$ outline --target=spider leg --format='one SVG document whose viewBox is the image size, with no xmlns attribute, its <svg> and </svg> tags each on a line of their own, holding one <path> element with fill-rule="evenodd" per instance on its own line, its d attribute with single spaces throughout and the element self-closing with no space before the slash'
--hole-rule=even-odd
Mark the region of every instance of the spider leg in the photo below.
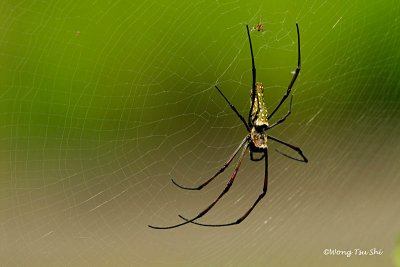
<svg viewBox="0 0 400 267">
<path fill-rule="evenodd" d="M 282 155 L 294 160 L 306 163 L 308 162 L 308 160 L 304 155 L 301 149 L 300 148 L 283 141 L 276 138 L 270 135 L 269 134 L 268 138 L 284 145 L 296 151 L 302 158 L 303 159 L 299 159 L 286 154 L 278 150 L 275 150 L 279 153 L 282 154 Z"/>
<path fill-rule="evenodd" d="M 232 174 L 230 179 L 225 188 L 215 200 L 211 204 L 192 219 L 186 221 L 182 223 L 170 226 L 165 227 L 161 227 L 148 225 L 150 228 L 157 229 L 170 229 L 182 226 L 189 223 L 202 217 L 211 210 L 212 207 L 228 192 L 234 181 L 237 174 L 246 151 L 248 147 L 248 144 L 246 144 L 243 149 L 237 164 Z"/>
<path fill-rule="evenodd" d="M 291 114 L 292 110 L 292 103 L 293 95 L 291 95 L 290 101 L 289 110 L 285 116 L 270 126 L 269 125 L 267 129 L 271 129 L 285 121 L 287 117 Z"/>
<path fill-rule="evenodd" d="M 244 124 L 248 132 L 249 130 L 250 132 L 250 129 L 248 125 L 243 117 L 237 110 L 234 105 L 230 103 L 230 102 L 218 87 L 215 84 L 215 87 L 222 96 L 224 98 L 231 108 L 236 114 Z"/>
<path fill-rule="evenodd" d="M 250 160 L 253 161 L 260 161 L 264 158 L 265 154 L 263 154 L 260 158 L 256 159 L 253 154 L 255 152 L 250 151 Z"/>
<path fill-rule="evenodd" d="M 297 34 L 298 40 L 298 63 L 295 72 L 289 85 L 288 86 L 287 90 L 283 97 L 279 103 L 271 113 L 268 117 L 268 121 L 270 119 L 288 97 L 297 78 L 301 68 L 301 63 L 300 44 L 300 36 L 298 24 L 296 21 Z"/>
<path fill-rule="evenodd" d="M 253 110 L 255 99 L 256 78 L 256 70 L 253 52 L 252 45 L 249 28 L 248 29 L 248 25 L 246 25 L 247 32 L 249 43 L 251 55 L 252 65 L 252 84 L 251 99 L 251 103 L 248 120 L 248 124 L 250 127 L 251 128 L 253 124 L 251 121 L 251 111 Z"/>
<path fill-rule="evenodd" d="M 241 217 L 235 221 L 230 223 L 222 224 L 205 224 L 196 222 L 192 220 L 189 220 L 180 215 L 180 217 L 187 222 L 190 222 L 194 224 L 202 226 L 215 227 L 229 226 L 239 224 L 247 217 L 260 201 L 266 194 L 267 193 L 268 185 L 268 151 L 266 148 L 264 152 L 265 162 L 265 167 L 264 184 L 262 193 L 261 193 L 253 204 L 247 212 Z"/>
<path fill-rule="evenodd" d="M 210 178 L 208 180 L 196 187 L 185 187 L 180 185 L 172 179 L 170 180 L 174 183 L 173 184 L 182 189 L 189 190 L 200 190 L 207 185 L 212 181 L 220 174 L 225 171 L 225 170 L 230 164 L 237 154 L 242 146 L 247 142 L 249 138 L 248 135 L 247 135 L 231 156 L 224 164 L 221 169 Z"/>
</svg>

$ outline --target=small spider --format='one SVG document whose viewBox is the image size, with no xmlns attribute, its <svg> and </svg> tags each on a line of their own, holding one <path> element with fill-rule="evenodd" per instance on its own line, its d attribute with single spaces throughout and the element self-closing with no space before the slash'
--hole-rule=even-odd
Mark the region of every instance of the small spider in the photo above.
<svg viewBox="0 0 400 267">
<path fill-rule="evenodd" d="M 259 21 L 257 25 L 258 26 L 253 27 L 255 26 L 252 27 L 251 31 L 253 31 L 257 30 L 259 32 L 263 32 L 263 26 L 261 20 L 261 16 L 259 17 Z"/>
<path fill-rule="evenodd" d="M 283 97 L 273 111 L 268 115 L 263 95 L 264 89 L 263 84 L 256 81 L 256 71 L 250 34 L 248 25 L 246 25 L 247 32 L 250 48 L 252 64 L 252 77 L 251 104 L 247 123 L 244 118 L 230 102 L 217 86 L 215 87 L 233 111 L 243 123 L 248 133 L 234 152 L 218 172 L 206 181 L 198 186 L 193 188 L 181 186 L 172 179 L 173 183 L 180 188 L 188 190 L 200 190 L 212 181 L 227 168 L 241 149 L 243 148 L 235 168 L 225 188 L 215 200 L 195 217 L 190 220 L 180 215 L 178 216 L 185 221 L 179 224 L 163 227 L 149 225 L 149 227 L 156 229 L 169 229 L 178 227 L 190 223 L 203 226 L 211 226 L 215 227 L 235 225 L 241 223 L 251 212 L 263 197 L 266 195 L 268 187 L 268 147 L 267 140 L 269 139 L 281 144 L 297 152 L 300 158 L 290 156 L 277 150 L 281 154 L 293 160 L 304 162 L 308 162 L 308 160 L 304 155 L 300 148 L 267 134 L 267 131 L 284 122 L 291 113 L 292 105 L 292 94 L 290 100 L 289 109 L 285 116 L 270 126 L 268 122 L 288 97 L 297 78 L 300 71 L 301 64 L 300 49 L 300 36 L 298 24 L 296 23 L 298 46 L 298 64 L 291 81 L 288 86 L 287 90 Z M 251 161 L 261 161 L 263 158 L 265 163 L 264 185 L 261 193 L 253 204 L 240 218 L 233 222 L 221 224 L 210 224 L 200 223 L 196 221 L 210 211 L 214 206 L 230 189 L 234 181 L 247 150 L 249 148 Z M 254 157 L 256 153 L 261 154 L 258 158 Z"/>
</svg>

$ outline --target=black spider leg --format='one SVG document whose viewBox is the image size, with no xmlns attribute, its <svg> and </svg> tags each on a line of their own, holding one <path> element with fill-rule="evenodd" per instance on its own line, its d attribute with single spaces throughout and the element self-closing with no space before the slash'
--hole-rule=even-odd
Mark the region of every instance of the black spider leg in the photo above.
<svg viewBox="0 0 400 267">
<path fill-rule="evenodd" d="M 297 78 L 301 68 L 301 63 L 300 44 L 300 36 L 298 24 L 296 21 L 297 34 L 298 40 L 298 64 L 296 68 L 295 72 L 291 81 L 288 87 L 286 92 L 283 97 L 279 103 L 271 113 L 268 117 L 268 120 L 272 117 L 279 108 L 287 98 L 288 97 Z"/>
<path fill-rule="evenodd" d="M 270 129 L 271 129 L 280 124 L 284 122 L 289 115 L 291 114 L 292 110 L 292 103 L 293 95 L 291 95 L 289 107 L 289 109 L 285 116 L 283 117 L 279 120 L 270 126 L 268 126 L 267 130 Z"/>
<path fill-rule="evenodd" d="M 265 154 L 263 152 L 263 155 L 259 158 L 255 158 L 253 154 L 256 153 L 250 150 L 250 160 L 252 161 L 256 161 L 254 162 L 259 161 L 260 161 L 264 158 Z"/>
<path fill-rule="evenodd" d="M 215 87 L 222 96 L 224 98 L 231 108 L 236 114 L 244 124 L 248 132 L 249 130 L 250 132 L 250 129 L 248 125 L 243 117 L 237 110 L 234 105 L 230 103 L 230 102 L 227 98 L 217 86 L 215 84 Z"/>
<path fill-rule="evenodd" d="M 286 154 L 278 150 L 275 150 L 279 153 L 282 154 L 282 155 L 294 160 L 306 163 L 308 162 L 308 160 L 304 155 L 301 149 L 300 148 L 283 141 L 276 138 L 270 135 L 267 137 L 272 140 L 282 144 L 296 151 L 302 158 L 303 159 L 299 159 Z"/>
<path fill-rule="evenodd" d="M 233 173 L 232 174 L 230 179 L 225 188 L 216 199 L 216 200 L 207 207 L 196 216 L 192 219 L 179 224 L 174 225 L 165 227 L 160 227 L 148 225 L 150 227 L 154 229 L 170 229 L 182 226 L 189 223 L 202 217 L 211 210 L 212 207 L 228 192 L 234 181 L 240 167 L 242 161 L 245 155 L 245 153 L 248 147 L 248 143 L 246 143 L 241 154 Z"/>
<path fill-rule="evenodd" d="M 252 44 L 249 29 L 247 24 L 246 26 L 248 37 L 251 55 L 252 65 L 252 83 L 251 100 L 251 104 L 248 119 L 248 124 L 250 128 L 253 126 L 253 123 L 251 119 L 251 113 L 253 109 L 254 105 L 255 97 L 256 79 L 256 71 L 254 59 Z"/>
<path fill-rule="evenodd" d="M 190 222 L 194 224 L 202 226 L 215 227 L 229 226 L 239 224 L 248 216 L 257 205 L 264 196 L 266 195 L 268 187 L 268 151 L 266 148 L 264 151 L 265 163 L 265 167 L 264 184 L 262 192 L 247 212 L 241 217 L 235 221 L 230 223 L 222 224 L 209 224 L 199 223 L 192 220 L 189 220 L 180 215 L 180 217 L 187 222 Z"/>
<path fill-rule="evenodd" d="M 249 136 L 246 136 L 234 152 L 231 156 L 224 164 L 220 170 L 213 175 L 213 176 L 203 183 L 196 187 L 186 187 L 182 186 L 177 183 L 172 179 L 173 184 L 182 189 L 191 190 L 200 190 L 207 185 L 212 181 L 220 174 L 225 171 L 225 170 L 230 164 L 237 154 L 242 146 L 249 140 Z"/>
<path fill-rule="evenodd" d="M 250 152 L 250 160 L 252 161 L 256 161 L 254 162 L 260 161 L 264 158 L 264 154 L 259 158 L 255 158 L 253 154 L 255 152 Z"/>
</svg>

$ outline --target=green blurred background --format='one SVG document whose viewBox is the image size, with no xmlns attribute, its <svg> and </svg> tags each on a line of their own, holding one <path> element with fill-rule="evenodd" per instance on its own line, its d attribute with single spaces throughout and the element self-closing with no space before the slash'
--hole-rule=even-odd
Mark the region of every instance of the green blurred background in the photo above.
<svg viewBox="0 0 400 267">
<path fill-rule="evenodd" d="M 399 125 L 400 105 L 400 1 L 208 1 L 65 1 L 3 1 L 0 6 L 0 260 L 6 266 L 345 266 L 395 266 L 395 243 L 400 234 L 399 171 L 400 129 Z M 240 122 L 213 87 L 215 83 L 246 117 L 248 111 L 251 80 L 251 64 L 245 25 L 256 26 L 261 16 L 264 32 L 252 31 L 252 37 L 259 82 L 264 82 L 267 107 L 275 106 L 286 89 L 297 61 L 295 21 L 299 23 L 301 35 L 302 71 L 294 87 L 293 113 L 286 122 L 273 130 L 275 136 L 301 147 L 311 161 L 307 164 L 290 161 L 273 151 L 280 146 L 271 142 L 269 194 L 240 226 L 215 229 L 197 227 L 192 225 L 169 231 L 151 230 L 146 224 L 168 225 L 180 222 L 178 215 L 194 216 L 214 199 L 223 188 L 231 169 L 201 192 L 186 192 L 173 186 L 170 178 L 187 185 L 196 185 L 217 171 L 247 133 Z M 250 206 L 262 188 L 263 164 L 245 159 L 231 192 L 201 221 L 209 223 L 221 223 L 235 220 Z M 325 248 L 344 250 L 377 248 L 385 250 L 382 256 L 323 256 Z M 275 119 L 284 115 L 288 107 L 284 105 Z"/>
</svg>

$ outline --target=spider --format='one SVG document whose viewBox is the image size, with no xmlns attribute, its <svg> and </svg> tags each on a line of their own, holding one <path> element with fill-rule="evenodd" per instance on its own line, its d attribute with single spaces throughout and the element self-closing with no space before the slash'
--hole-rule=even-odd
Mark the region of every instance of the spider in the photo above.
<svg viewBox="0 0 400 267">
<path fill-rule="evenodd" d="M 264 30 L 263 31 L 263 26 L 261 20 L 261 16 L 259 17 L 259 21 L 257 25 L 258 26 L 253 27 L 255 26 L 252 27 L 251 31 L 257 30 L 259 32 L 263 32 Z"/>
<path fill-rule="evenodd" d="M 289 110 L 281 119 L 271 125 L 268 122 L 273 116 L 289 96 L 300 71 L 301 66 L 300 45 L 300 36 L 298 24 L 296 21 L 298 49 L 298 64 L 286 92 L 274 110 L 268 116 L 263 94 L 264 88 L 262 83 L 256 81 L 256 70 L 255 66 L 251 39 L 248 25 L 246 25 L 247 32 L 250 49 L 252 65 L 252 77 L 251 104 L 247 123 L 244 118 L 230 102 L 220 89 L 215 85 L 216 89 L 233 111 L 243 123 L 248 133 L 233 153 L 220 169 L 210 178 L 196 187 L 185 187 L 178 184 L 172 178 L 172 181 L 177 187 L 188 190 L 200 190 L 206 186 L 211 182 L 219 175 L 225 171 L 242 148 L 242 150 L 235 168 L 225 188 L 216 199 L 196 216 L 191 219 L 188 219 L 180 215 L 179 216 L 184 222 L 170 226 L 161 227 L 148 225 L 155 229 L 169 229 L 179 227 L 191 223 L 202 226 L 217 227 L 235 225 L 240 224 L 247 217 L 266 194 L 268 187 L 268 147 L 267 140 L 269 139 L 281 144 L 297 152 L 301 158 L 291 156 L 277 150 L 282 155 L 294 160 L 307 163 L 308 159 L 304 155 L 300 148 L 267 134 L 267 131 L 284 122 L 291 113 L 292 109 L 292 94 L 290 98 Z M 229 190 L 233 183 L 239 170 L 241 163 L 246 153 L 249 148 L 251 161 L 260 161 L 264 159 L 265 164 L 264 179 L 264 185 L 261 193 L 250 208 L 237 220 L 229 223 L 219 224 L 210 224 L 200 223 L 196 221 L 208 213 Z M 254 155 L 262 154 L 258 158 Z"/>
</svg>

